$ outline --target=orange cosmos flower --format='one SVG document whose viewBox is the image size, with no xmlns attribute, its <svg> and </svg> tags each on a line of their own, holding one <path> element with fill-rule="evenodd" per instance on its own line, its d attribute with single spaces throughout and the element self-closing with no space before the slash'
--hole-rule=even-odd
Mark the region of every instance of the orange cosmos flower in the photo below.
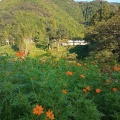
<svg viewBox="0 0 120 120">
<path fill-rule="evenodd" d="M 116 92 L 117 90 L 117 88 L 112 88 L 112 91 Z"/>
<path fill-rule="evenodd" d="M 115 64 L 114 66 L 114 71 L 120 71 L 120 67 L 117 67 Z"/>
<path fill-rule="evenodd" d="M 72 76 L 73 74 L 73 73 L 69 71 L 67 72 L 66 73 L 66 74 Z"/>
<path fill-rule="evenodd" d="M 48 112 L 46 112 L 47 117 L 51 120 L 55 119 L 54 118 L 54 116 L 53 111 L 48 110 Z"/>
<path fill-rule="evenodd" d="M 80 76 L 81 78 L 85 78 L 84 74 L 81 74 Z"/>
<path fill-rule="evenodd" d="M 36 105 L 36 108 L 33 108 L 33 114 L 40 115 L 43 113 L 43 109 L 42 106 Z"/>
<path fill-rule="evenodd" d="M 96 93 L 100 93 L 101 91 L 98 87 L 96 90 Z"/>
<path fill-rule="evenodd" d="M 77 66 L 83 66 L 79 63 L 77 63 Z"/>
<path fill-rule="evenodd" d="M 90 91 L 90 86 L 87 86 L 86 89 L 88 91 Z"/>
<path fill-rule="evenodd" d="M 87 89 L 83 89 L 83 92 L 86 93 L 87 93 Z"/>
<path fill-rule="evenodd" d="M 67 94 L 67 93 L 66 89 L 64 89 L 61 91 L 65 94 Z"/>
<path fill-rule="evenodd" d="M 20 51 L 16 53 L 16 56 L 19 57 L 26 55 L 23 53 L 25 52 Z"/>
</svg>

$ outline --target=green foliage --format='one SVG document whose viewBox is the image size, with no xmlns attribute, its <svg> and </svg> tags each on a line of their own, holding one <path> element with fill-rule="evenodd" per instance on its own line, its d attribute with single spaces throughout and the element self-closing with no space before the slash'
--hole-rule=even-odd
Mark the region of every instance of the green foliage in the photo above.
<svg viewBox="0 0 120 120">
<path fill-rule="evenodd" d="M 84 37 L 84 32 L 83 34 L 84 26 L 78 23 L 79 19 L 78 21 L 79 18 L 81 22 L 82 17 L 80 16 L 80 12 L 77 13 L 77 9 L 79 9 L 78 5 L 72 1 L 70 2 L 71 1 L 65 2 L 67 1 L 59 2 L 62 4 L 60 4 L 56 1 L 51 0 L 47 1 L 41 0 L 42 1 L 36 0 L 30 0 L 20 1 L 18 0 L 17 3 L 13 1 L 9 1 L 5 0 L 7 1 L 2 1 L 0 4 L 3 5 L 1 9 L 5 10 L 7 6 L 8 8 L 5 12 L 1 12 L 0 20 L 0 33 L 1 43 L 5 42 L 6 38 L 7 39 L 11 40 L 10 41 L 11 46 L 13 43 L 17 45 L 17 47 L 21 50 L 25 49 L 25 51 L 27 51 L 31 49 L 29 47 L 30 41 L 33 41 L 40 44 L 40 43 L 44 43 L 48 44 L 49 43 L 48 38 L 52 39 L 56 38 L 56 34 L 58 38 L 58 31 L 59 31 L 63 30 L 58 26 L 64 26 L 64 39 L 67 35 L 68 37 L 66 38 L 80 37 Z M 72 12 L 66 9 L 66 6 L 70 6 L 67 8 L 71 9 Z M 7 17 L 4 16 L 9 16 Z"/>
<path fill-rule="evenodd" d="M 0 54 L 8 53 L 6 54 L 10 55 L 14 55 L 15 53 L 14 49 L 11 49 L 13 48 L 9 45 L 5 46 L 0 47 Z"/>
<path fill-rule="evenodd" d="M 110 9 L 110 4 L 109 4 L 106 2 L 101 2 L 100 7 L 100 9 L 96 12 L 94 16 L 92 17 L 90 25 L 91 24 L 96 24 L 101 21 L 106 21 L 112 17 L 111 14 L 112 16 L 111 7 Z"/>
<path fill-rule="evenodd" d="M 55 59 L 55 58 L 50 59 L 50 58 L 42 61 L 39 57 L 35 59 L 26 58 L 24 59 L 10 56 L 2 55 L 0 58 L 0 99 L 0 120 L 7 119 L 16 119 L 20 120 L 24 119 L 28 120 L 41 119 L 46 119 L 46 113 L 50 108 L 53 112 L 55 119 L 60 120 L 68 120 L 66 119 L 75 120 L 91 120 L 110 119 L 114 120 L 115 119 L 119 119 L 120 99 L 119 95 L 120 93 L 120 75 L 120 71 L 113 72 L 110 76 L 105 75 L 107 74 L 101 73 L 98 69 L 98 65 L 95 61 L 91 61 L 87 58 L 86 61 L 79 61 L 79 63 L 70 63 L 64 58 Z M 36 104 L 42 105 L 44 113 L 39 116 L 33 114 L 33 109 Z M 82 90 L 88 86 L 90 86 L 90 91 L 84 92 Z M 101 92 L 96 94 L 96 88 L 100 88 Z M 112 89 L 113 87 L 117 88 L 117 92 L 113 92 Z M 66 93 L 62 92 L 66 89 Z M 106 82 L 107 79 L 111 82 Z M 82 74 L 85 78 L 81 77 Z M 110 109 L 108 109 L 108 105 Z"/>
<path fill-rule="evenodd" d="M 76 53 L 77 54 L 77 58 L 78 60 L 83 59 L 88 56 L 89 56 L 89 45 L 79 45 L 71 48 L 69 48 L 69 52 L 72 53 Z"/>
<path fill-rule="evenodd" d="M 62 9 L 65 11 L 77 21 L 80 22 L 84 21 L 83 15 L 80 13 L 82 13 L 80 7 L 79 9 L 79 4 L 76 3 L 72 0 L 66 0 L 68 1 L 64 0 L 59 1 L 61 0 L 53 0 L 55 4 L 56 4 Z"/>
<path fill-rule="evenodd" d="M 93 54 L 94 52 L 93 57 L 98 56 L 100 57 L 100 62 L 103 62 L 108 63 L 106 62 L 113 64 L 117 63 L 120 59 L 120 49 L 119 51 L 120 41 L 119 34 L 120 28 L 119 23 L 120 19 L 119 15 L 120 17 L 120 12 L 117 12 L 115 16 L 110 19 L 106 22 L 100 22 L 94 26 L 90 26 L 88 29 L 86 36 L 86 39 L 90 41 L 91 43 L 92 44 L 88 47 L 90 47 L 91 54 L 92 56 L 92 52 Z"/>
<path fill-rule="evenodd" d="M 105 1 L 97 0 L 95 0 L 91 2 L 79 2 L 80 10 L 81 8 L 85 21 L 85 23 L 88 25 L 95 23 L 97 21 L 105 20 L 109 18 L 114 15 L 116 11 L 118 11 L 119 4 L 111 3 L 109 3 Z"/>
</svg>

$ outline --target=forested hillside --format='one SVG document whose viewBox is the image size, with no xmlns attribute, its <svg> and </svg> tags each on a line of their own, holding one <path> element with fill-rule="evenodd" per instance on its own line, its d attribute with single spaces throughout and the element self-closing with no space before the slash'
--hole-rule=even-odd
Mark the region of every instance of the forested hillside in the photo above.
<svg viewBox="0 0 120 120">
<path fill-rule="evenodd" d="M 103 18 L 105 20 L 110 19 L 116 12 L 117 10 L 118 12 L 119 4 L 120 3 L 108 3 L 107 1 L 97 0 L 93 0 L 95 1 L 87 2 L 79 2 L 79 5 L 82 11 L 84 19 L 86 24 L 89 25 L 91 24 L 91 20 L 92 22 L 92 23 L 96 21 L 94 20 L 98 20 L 101 21 L 101 19 L 99 17 Z M 101 16 L 98 16 L 99 12 Z"/>
<path fill-rule="evenodd" d="M 24 50 L 26 55 L 31 48 L 30 47 L 31 42 L 34 42 L 36 44 L 44 44 L 49 45 L 50 48 L 50 44 L 54 41 L 52 40 L 56 40 L 57 48 L 59 49 L 61 42 L 66 41 L 69 39 L 78 39 L 83 38 L 87 40 L 91 43 L 89 46 L 89 53 L 101 54 L 105 57 L 104 62 L 107 57 L 107 60 L 114 57 L 118 60 L 120 59 L 119 44 L 119 30 L 120 32 L 119 23 L 120 19 L 119 14 L 120 5 L 116 3 L 109 3 L 105 1 L 97 0 L 95 0 L 91 2 L 75 2 L 72 0 L 9 0 L 2 0 L 0 3 L 0 46 L 5 45 L 6 40 L 9 40 L 11 46 L 12 45 L 13 45 L 17 47 L 19 51 L 23 51 Z"/>
<path fill-rule="evenodd" d="M 72 1 L 74 0 L 53 0 L 55 3 L 56 4 L 62 9 L 65 11 L 76 20 L 79 22 L 85 21 L 84 20 L 83 15 L 80 7 L 78 6 L 80 5 L 75 2 Z"/>
<path fill-rule="evenodd" d="M 56 39 L 58 40 L 70 38 L 77 38 L 75 37 L 83 38 L 84 36 L 84 26 L 79 23 L 79 22 L 83 21 L 83 18 L 81 12 L 77 12 L 79 8 L 79 6 L 75 2 L 71 0 L 59 2 L 55 0 L 6 0 L 2 0 L 0 3 L 0 44 L 2 45 L 6 42 L 4 41 L 8 39 L 10 40 L 10 44 L 16 44 L 19 49 L 20 50 L 25 49 L 29 49 L 30 40 L 31 41 L 33 41 L 43 43 L 43 42 L 47 43 L 52 39 Z"/>
<path fill-rule="evenodd" d="M 100 57 L 102 57 L 102 61 L 105 62 L 115 62 L 115 60 L 120 61 L 120 22 L 119 24 L 120 18 L 120 11 L 118 11 L 112 18 L 105 22 L 106 21 L 98 22 L 97 23 L 97 24 L 90 26 L 87 28 L 86 37 L 86 39 L 90 41 L 91 43 L 92 44 L 88 47 L 90 47 L 90 51 Z"/>
</svg>

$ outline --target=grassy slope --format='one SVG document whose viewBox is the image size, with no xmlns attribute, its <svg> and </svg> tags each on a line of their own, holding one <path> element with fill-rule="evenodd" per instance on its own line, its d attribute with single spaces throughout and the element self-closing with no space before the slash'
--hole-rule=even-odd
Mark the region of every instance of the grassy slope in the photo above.
<svg viewBox="0 0 120 120">
<path fill-rule="evenodd" d="M 13 55 L 15 54 L 15 52 L 11 47 L 10 45 L 6 45 L 8 46 L 4 46 L 0 47 L 0 54 L 5 53 L 7 53 Z"/>
<path fill-rule="evenodd" d="M 39 54 L 39 56 L 43 55 L 47 53 L 45 50 L 37 48 L 33 42 L 33 45 L 32 43 L 30 47 L 31 47 L 30 55 L 28 56 L 33 57 L 37 57 Z M 0 47 L 0 54 L 7 53 L 9 55 L 15 55 L 16 54 L 16 50 L 15 52 L 14 49 L 9 45 L 4 46 Z"/>
</svg>

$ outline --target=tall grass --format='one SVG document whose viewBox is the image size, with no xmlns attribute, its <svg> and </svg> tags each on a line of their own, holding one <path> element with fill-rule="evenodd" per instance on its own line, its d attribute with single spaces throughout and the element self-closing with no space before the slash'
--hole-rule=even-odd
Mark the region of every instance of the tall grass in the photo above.
<svg viewBox="0 0 120 120">
<path fill-rule="evenodd" d="M 39 57 L 35 59 L 27 58 L 23 59 L 19 57 L 9 56 L 0 56 L 0 120 L 54 120 L 52 119 L 59 120 L 120 120 L 120 71 L 113 71 L 110 76 L 106 75 L 107 74 L 101 72 L 99 66 L 97 62 L 88 60 L 75 62 L 73 63 L 67 61 L 65 57 L 57 58 L 49 58 L 45 60 L 41 60 Z"/>
</svg>

